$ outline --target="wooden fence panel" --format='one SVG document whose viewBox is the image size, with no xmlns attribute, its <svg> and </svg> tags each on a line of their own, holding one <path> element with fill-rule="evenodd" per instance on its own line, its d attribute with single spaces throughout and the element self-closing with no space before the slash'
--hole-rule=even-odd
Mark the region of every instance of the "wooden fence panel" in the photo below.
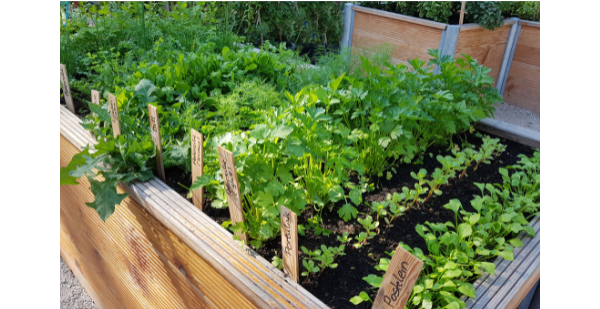
<svg viewBox="0 0 600 309">
<path fill-rule="evenodd" d="M 507 24 L 492 31 L 479 27 L 461 29 L 456 49 L 455 58 L 460 58 L 462 54 L 470 55 L 473 59 L 477 59 L 478 63 L 491 69 L 491 72 L 487 74 L 493 78 L 495 87 L 498 78 L 498 74 L 501 66 L 511 26 Z"/>
<path fill-rule="evenodd" d="M 439 48 L 442 33 L 442 29 L 431 27 L 410 22 L 367 13 L 356 10 L 355 14 L 352 38 L 352 47 L 354 53 L 356 48 L 367 49 L 372 46 L 377 46 L 386 43 L 390 44 L 394 50 L 392 54 L 392 61 L 394 64 L 401 63 L 408 65 L 406 60 L 416 58 L 427 60 L 431 58 L 427 53 L 427 49 L 432 49 Z"/>
<path fill-rule="evenodd" d="M 521 28 L 518 39 L 508 77 L 504 93 L 504 98 L 505 102 L 518 107 L 529 110 L 539 115 L 540 113 L 540 26 L 532 26 L 527 23 L 520 22 Z"/>
</svg>

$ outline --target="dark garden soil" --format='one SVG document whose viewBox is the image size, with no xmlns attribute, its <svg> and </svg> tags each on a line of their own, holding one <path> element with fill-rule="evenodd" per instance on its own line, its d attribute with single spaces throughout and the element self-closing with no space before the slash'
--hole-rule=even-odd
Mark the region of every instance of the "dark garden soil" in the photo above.
<svg viewBox="0 0 600 309">
<path fill-rule="evenodd" d="M 452 199 L 458 199 L 467 211 L 475 211 L 469 204 L 474 195 L 481 195 L 480 190 L 472 183 L 502 183 L 502 178 L 498 171 L 499 167 L 503 167 L 517 163 L 519 154 L 532 156 L 535 149 L 502 138 L 501 143 L 507 145 L 506 151 L 488 165 L 482 163 L 475 172 L 473 166 L 468 169 L 466 178 L 450 180 L 449 185 L 441 188 L 443 194 L 439 196 L 434 195 L 426 204 L 412 209 L 394 220 L 391 227 L 387 229 L 384 221 L 380 218 L 380 233 L 360 249 L 355 249 L 350 245 L 346 247 L 345 256 L 339 256 L 336 260 L 337 268 L 324 270 L 320 276 L 307 282 L 305 277 L 301 277 L 300 284 L 331 308 L 371 308 L 371 303 L 363 303 L 357 306 L 350 303 L 349 299 L 366 290 L 374 300 L 376 294 L 362 278 L 372 274 L 384 274 L 374 269 L 381 257 L 389 257 L 386 252 L 394 251 L 400 241 L 412 247 L 417 247 L 427 253 L 426 243 L 415 231 L 416 225 L 431 222 L 455 222 L 454 213 L 442 207 Z M 376 188 L 373 192 L 363 194 L 364 202 L 384 201 L 388 193 L 401 192 L 403 186 L 413 188 L 415 180 L 410 176 L 410 172 L 417 172 L 421 168 L 425 168 L 429 174 L 442 165 L 435 159 L 437 155 L 451 155 L 449 146 L 433 146 L 423 157 L 422 164 L 403 164 L 396 168 L 397 172 L 389 181 L 384 177 L 373 180 Z M 323 220 L 326 228 L 333 232 L 328 236 L 316 236 L 312 230 L 306 230 L 305 236 L 299 235 L 299 247 L 304 246 L 310 250 L 318 249 L 323 244 L 327 246 L 340 246 L 337 236 L 347 232 L 355 237 L 361 230 L 361 226 L 356 219 L 345 222 L 338 217 L 337 210 L 345 202 L 341 201 L 333 207 L 333 212 L 323 210 Z M 191 176 L 178 168 L 166 169 L 167 184 L 184 197 L 188 191 L 177 183 L 190 187 Z M 276 237 L 255 251 L 269 261 L 276 255 L 281 256 L 281 237 Z M 220 224 L 230 218 L 228 209 L 215 209 L 210 206 L 211 200 L 205 200 L 204 208 L 206 214 Z M 478 149 L 481 144 L 481 138 L 477 137 L 478 132 L 472 134 L 468 133 L 461 136 Z M 306 220 L 312 216 L 310 205 L 306 209 L 298 219 L 298 224 L 306 224 Z M 370 211 L 370 207 L 363 203 L 358 208 L 360 218 L 364 218 Z M 452 141 L 461 148 L 463 142 L 460 137 L 455 136 Z M 304 258 L 304 253 L 300 251 L 300 259 Z"/>
<path fill-rule="evenodd" d="M 71 89 L 71 93 L 73 98 L 73 102 L 75 110 L 75 114 L 80 117 L 84 117 L 90 113 L 89 107 L 84 100 L 91 101 L 91 92 L 86 95 L 76 90 Z M 66 103 L 65 99 L 62 94 L 62 90 L 60 90 L 60 104 L 66 107 Z"/>
</svg>

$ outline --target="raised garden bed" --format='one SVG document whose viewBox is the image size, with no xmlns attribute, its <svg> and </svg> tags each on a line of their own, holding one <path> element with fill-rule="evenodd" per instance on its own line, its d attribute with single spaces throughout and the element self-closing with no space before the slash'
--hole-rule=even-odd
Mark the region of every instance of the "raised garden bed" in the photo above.
<svg viewBox="0 0 600 309">
<path fill-rule="evenodd" d="M 294 308 L 344 308 L 351 305 L 347 300 L 369 286 L 361 278 L 371 273 L 383 251 L 393 250 L 398 241 L 426 250 L 424 242 L 414 231 L 414 223 L 428 221 L 437 222 L 452 220 L 453 214 L 440 206 L 452 198 L 457 198 L 467 206 L 471 196 L 479 191 L 472 182 L 497 182 L 502 180 L 496 168 L 516 163 L 518 153 L 532 154 L 532 148 L 503 140 L 508 146 L 507 151 L 490 165 L 482 165 L 477 172 L 469 173 L 469 177 L 451 184 L 452 189 L 435 199 L 431 207 L 412 211 L 395 221 L 394 227 L 381 233 L 370 245 L 358 252 L 354 251 L 338 260 L 340 264 L 353 267 L 351 271 L 343 267 L 326 271 L 319 279 L 308 284 L 292 282 L 262 257 L 268 259 L 281 249 L 279 239 L 274 239 L 256 254 L 249 247 L 243 250 L 231 239 L 232 235 L 186 200 L 182 191 L 178 193 L 158 180 L 132 185 L 120 184 L 122 190 L 131 194 L 117 209 L 112 220 L 105 223 L 100 220 L 94 210 L 83 204 L 93 198 L 86 181 L 75 187 L 61 186 L 61 254 L 71 268 L 75 267 L 94 292 L 90 293 L 97 303 L 106 308 L 118 308 L 117 303 L 126 304 L 127 308 L 142 308 L 143 304 L 159 308 L 165 299 L 169 299 L 173 307 L 193 307 L 203 302 L 219 308 L 253 308 Z M 93 138 L 78 125 L 79 119 L 61 106 L 61 166 L 66 166 L 77 149 L 93 142 Z M 390 180 L 380 179 L 382 188 L 365 197 L 365 201 L 382 201 L 387 193 L 397 191 L 401 186 L 410 184 L 411 178 L 406 175 L 414 166 L 409 166 Z M 335 244 L 335 236 L 359 228 L 354 224 L 345 224 L 334 214 L 325 217 L 326 227 L 333 231 L 333 236 L 325 240 L 326 245 Z M 324 242 L 309 231 L 306 237 L 300 237 L 300 244 L 312 248 Z M 206 213 L 219 223 L 227 219 L 226 215 L 208 208 Z M 167 183 L 173 183 L 188 178 L 167 172 Z M 424 168 L 432 168 L 436 160 L 425 159 Z M 155 290 L 166 288 L 164 294 L 153 294 Z M 431 151 L 445 153 L 445 149 L 438 148 Z M 359 211 L 367 211 L 367 207 L 363 204 Z M 366 303 L 356 308 L 370 308 Z M 508 264 L 498 259 L 497 265 Z M 332 286 L 341 287 L 335 289 L 323 288 Z"/>
<path fill-rule="evenodd" d="M 377 57 L 348 62 L 341 56 L 331 56 L 331 64 L 313 69 L 295 62 L 288 51 L 257 53 L 211 36 L 198 39 L 183 35 L 181 42 L 157 40 L 152 50 L 143 32 L 121 33 L 115 40 L 129 52 L 123 59 L 116 50 L 94 52 L 95 45 L 71 44 L 70 31 L 97 33 L 81 21 L 78 28 L 64 28 L 65 53 L 78 46 L 64 57 L 76 71 L 76 88 L 101 90 L 92 103 L 82 99 L 93 113 L 80 119 L 61 106 L 61 234 L 64 259 L 80 274 L 106 307 L 124 307 L 347 308 L 351 302 L 366 309 L 377 291 L 378 271 L 386 270 L 388 258 L 400 244 L 413 261 L 425 264 L 413 290 L 409 306 L 464 307 L 463 295 L 475 298 L 476 279 L 486 273 L 500 275 L 492 261 L 497 256 L 510 260 L 527 250 L 513 250 L 528 241 L 517 236 L 519 230 L 536 237 L 535 229 L 527 224 L 539 210 L 539 153 L 528 147 L 481 135 L 472 127 L 493 113 L 494 104 L 501 101 L 486 68 L 469 58 L 453 59 L 434 49 L 421 59 L 410 60 L 410 67 L 390 65 Z M 162 18 L 182 25 L 181 33 L 199 33 L 212 22 L 197 16 L 188 23 L 183 17 L 200 9 L 177 8 L 173 13 L 155 12 L 152 4 L 102 8 L 110 23 L 130 23 L 128 15 L 143 27 L 148 16 L 154 28 L 167 32 L 174 30 Z M 284 232 L 284 206 L 298 216 L 300 283 L 275 268 L 282 265 L 280 236 L 289 241 L 293 235 Z M 204 190 L 204 203 L 191 204 L 189 197 Z M 66 83 L 66 71 L 61 64 L 62 84 Z M 236 242 L 241 234 L 249 246 Z M 502 191 L 492 183 L 504 184 Z M 138 38 L 134 46 L 128 38 Z"/>
<path fill-rule="evenodd" d="M 468 54 L 490 69 L 489 75 L 498 82 L 494 85 L 507 103 L 540 114 L 540 23 L 512 18 L 504 20 L 504 25 L 491 32 L 476 24 L 452 25 L 390 12 L 346 4 L 345 31 L 342 40 L 342 47 L 350 47 L 354 49 L 370 49 L 375 46 L 388 42 L 394 50 L 393 62 L 407 64 L 406 59 L 426 58 L 428 49 L 437 48 L 441 49 L 443 54 L 458 57 L 462 54 Z"/>
</svg>

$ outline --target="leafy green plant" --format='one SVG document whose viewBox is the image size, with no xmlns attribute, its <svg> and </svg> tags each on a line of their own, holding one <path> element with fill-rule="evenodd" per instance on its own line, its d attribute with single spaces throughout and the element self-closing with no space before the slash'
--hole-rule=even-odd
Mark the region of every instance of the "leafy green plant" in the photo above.
<svg viewBox="0 0 600 309">
<path fill-rule="evenodd" d="M 386 200 L 389 206 L 389 210 L 390 218 L 385 217 L 385 221 L 387 225 L 386 229 L 394 225 L 390 224 L 398 217 L 404 214 L 406 207 L 400 204 L 406 199 L 405 196 L 406 194 L 403 195 L 396 192 L 393 195 L 389 194 L 387 195 Z"/>
<path fill-rule="evenodd" d="M 473 22 L 478 24 L 488 30 L 493 30 L 503 25 L 504 23 L 504 19 L 502 15 L 502 3 L 498 1 L 468 1 L 466 5 L 466 11 L 469 13 L 465 15 L 465 20 L 468 22 Z"/>
<path fill-rule="evenodd" d="M 306 247 L 302 246 L 301 249 L 308 257 L 303 259 L 302 263 L 306 271 L 302 272 L 301 276 L 307 276 L 307 281 L 311 275 L 315 277 L 319 275 L 327 268 L 335 268 L 339 265 L 335 261 L 336 257 L 345 255 L 344 251 L 346 246 L 342 245 L 337 247 L 328 247 L 324 245 L 321 245 L 321 250 L 317 249 L 313 251 L 308 250 Z M 314 260 L 315 261 L 319 261 L 320 263 L 315 264 Z"/>
</svg>

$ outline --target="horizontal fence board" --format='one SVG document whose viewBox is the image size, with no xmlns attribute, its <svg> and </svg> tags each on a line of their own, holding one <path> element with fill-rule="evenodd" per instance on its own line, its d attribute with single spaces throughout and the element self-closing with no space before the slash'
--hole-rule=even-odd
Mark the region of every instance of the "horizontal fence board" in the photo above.
<svg viewBox="0 0 600 309">
<path fill-rule="evenodd" d="M 389 18 L 384 16 L 368 14 L 363 12 L 357 11 L 354 18 L 354 23 L 352 37 L 352 41 L 353 53 L 357 49 L 368 49 L 386 43 L 390 44 L 394 50 L 392 54 L 393 60 L 405 62 L 408 59 L 418 58 L 424 60 L 432 58 L 427 54 L 427 50 L 438 48 L 443 30 L 401 20 Z"/>
<path fill-rule="evenodd" d="M 127 308 L 317 308 L 327 308 L 324 304 L 249 248 L 241 249 L 233 239 L 231 234 L 158 179 L 143 183 L 119 184 L 119 192 L 130 192 L 128 196 L 106 223 L 102 223 L 95 211 L 84 204 L 93 200 L 88 184 L 75 186 L 61 186 L 61 190 L 77 190 L 85 193 L 68 192 L 61 201 L 61 222 L 92 222 L 96 220 L 99 224 L 88 227 L 86 234 L 107 234 L 106 225 L 110 222 L 119 222 L 118 226 L 141 226 L 144 233 L 136 234 L 137 243 L 148 245 L 153 250 L 147 252 L 153 261 L 161 261 L 162 269 L 156 265 L 156 271 L 170 280 L 149 281 L 160 287 L 163 292 L 161 299 L 170 299 L 170 303 L 160 303 L 156 300 L 144 300 L 146 290 L 137 288 L 132 282 L 141 282 L 134 277 L 144 278 L 145 273 L 138 270 L 147 263 L 134 262 L 135 255 L 117 264 L 115 255 L 108 254 L 105 259 L 123 268 L 127 265 L 137 267 L 134 276 L 128 275 L 117 267 L 109 268 L 90 265 L 83 263 L 90 270 L 81 272 L 86 279 L 91 278 L 90 283 L 94 290 L 102 290 L 103 296 L 114 300 L 115 304 L 126 304 Z M 70 155 L 61 154 L 61 166 L 66 166 L 72 156 L 88 143 L 94 144 L 94 138 L 79 125 L 81 120 L 61 106 L 61 150 L 66 143 L 71 146 Z M 65 248 L 70 243 L 94 244 L 93 248 L 100 247 L 107 252 L 114 252 L 112 242 L 82 238 L 71 242 L 64 232 Z M 69 211 L 62 204 L 78 194 L 87 194 L 84 199 L 77 200 Z M 85 221 L 72 216 L 87 210 L 89 218 Z M 106 239 L 119 238 L 120 232 L 114 232 Z M 122 212 L 135 214 L 125 218 Z M 106 305 L 111 309 L 119 306 Z M 69 230 L 78 230 L 73 227 Z"/>
<path fill-rule="evenodd" d="M 409 16 L 390 12 L 369 8 L 357 6 L 353 6 L 352 9 L 357 13 L 365 13 L 371 15 L 383 17 L 391 19 L 403 21 L 425 26 L 442 30 L 446 29 L 446 24 L 419 18 Z"/>
<path fill-rule="evenodd" d="M 533 112 L 540 115 L 540 31 L 539 24 L 532 26 L 527 23 L 521 23 L 521 28 L 506 84 L 504 95 L 504 101 L 510 104 Z"/>
</svg>

